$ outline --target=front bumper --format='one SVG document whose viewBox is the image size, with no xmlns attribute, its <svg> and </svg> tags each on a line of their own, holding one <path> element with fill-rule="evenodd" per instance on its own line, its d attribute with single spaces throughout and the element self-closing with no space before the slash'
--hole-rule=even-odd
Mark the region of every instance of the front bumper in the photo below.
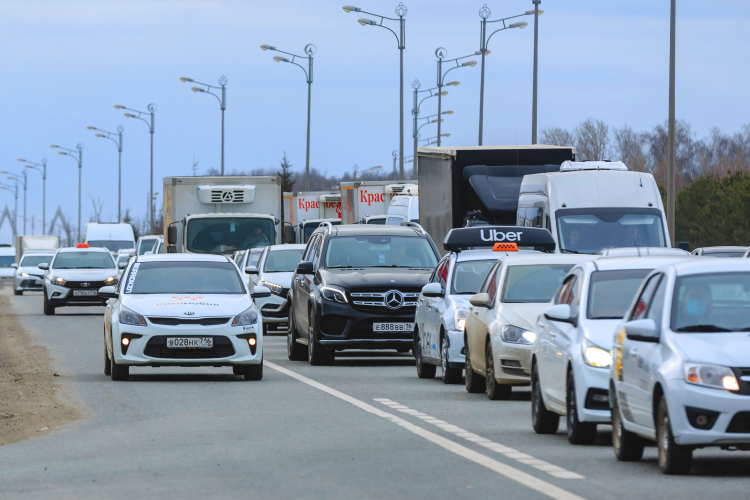
<svg viewBox="0 0 750 500">
<path fill-rule="evenodd" d="M 25 278 L 17 274 L 14 278 L 14 289 L 18 291 L 43 291 L 44 278 L 31 275 L 27 278 Z"/>
<path fill-rule="evenodd" d="M 55 307 L 66 306 L 99 306 L 106 305 L 107 299 L 98 296 L 74 296 L 74 289 L 68 288 L 64 286 L 56 285 L 47 282 L 44 286 L 48 302 Z"/>
<path fill-rule="evenodd" d="M 611 423 L 611 412 L 609 408 L 609 393 L 608 389 L 610 368 L 598 368 L 589 366 L 581 359 L 573 358 L 572 364 L 577 403 L 578 418 L 581 422 L 604 423 Z M 606 395 L 606 401 L 601 399 Z"/>
<path fill-rule="evenodd" d="M 465 367 L 464 333 L 465 331 L 457 330 L 446 330 L 445 333 L 448 345 L 448 350 L 447 363 L 450 368 L 461 369 Z"/>
<path fill-rule="evenodd" d="M 272 293 L 270 297 L 254 299 L 257 308 L 263 317 L 263 321 L 265 325 L 273 325 L 281 329 L 282 327 L 285 331 L 288 325 L 289 305 L 287 300 Z"/>
<path fill-rule="evenodd" d="M 495 377 L 498 384 L 525 386 L 530 384 L 531 364 L 532 346 L 528 345 L 503 342 L 499 335 L 496 335 L 491 338 L 491 342 L 495 366 Z"/>
</svg>

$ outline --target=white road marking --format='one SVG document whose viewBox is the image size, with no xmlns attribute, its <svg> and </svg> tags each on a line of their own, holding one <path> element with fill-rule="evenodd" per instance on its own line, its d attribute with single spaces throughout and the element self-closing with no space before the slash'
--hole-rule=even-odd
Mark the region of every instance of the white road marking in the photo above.
<svg viewBox="0 0 750 500">
<path fill-rule="evenodd" d="M 349 403 L 367 412 L 390 421 L 411 432 L 459 456 L 483 466 L 516 482 L 556 500 L 584 500 L 583 498 L 545 481 L 537 478 L 520 470 L 493 459 L 396 416 L 309 378 L 275 364 L 269 361 L 264 361 L 266 366 Z M 377 401 L 382 403 L 388 401 L 381 398 Z M 421 416 L 417 418 L 425 418 Z"/>
<path fill-rule="evenodd" d="M 584 476 L 564 469 L 560 467 L 535 458 L 529 455 L 477 435 L 452 424 L 437 419 L 428 415 L 419 417 L 426 422 L 433 424 L 448 432 L 502 454 L 507 457 L 546 472 L 551 475 L 559 478 L 568 479 L 584 479 Z M 378 398 L 374 400 L 392 408 L 398 408 L 400 411 L 408 413 L 409 408 L 405 406 L 386 398 Z"/>
</svg>

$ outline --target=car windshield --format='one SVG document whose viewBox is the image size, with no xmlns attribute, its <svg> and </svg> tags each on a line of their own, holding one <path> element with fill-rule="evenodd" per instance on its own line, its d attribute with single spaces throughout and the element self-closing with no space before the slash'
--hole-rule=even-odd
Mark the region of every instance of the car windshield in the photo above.
<svg viewBox="0 0 750 500">
<path fill-rule="evenodd" d="M 53 262 L 52 268 L 57 269 L 105 269 L 116 268 L 112 256 L 108 252 L 96 251 L 70 251 L 68 252 L 59 252 L 56 256 Z"/>
<path fill-rule="evenodd" d="M 367 225 L 368 224 L 385 225 L 386 219 L 384 218 L 376 218 L 374 219 L 370 219 L 367 221 Z"/>
<path fill-rule="evenodd" d="M 276 272 L 294 272 L 301 259 L 304 249 L 297 250 L 275 250 L 269 252 L 264 265 L 263 271 L 271 273 Z"/>
<path fill-rule="evenodd" d="M 232 253 L 236 250 L 268 246 L 273 244 L 275 237 L 273 220 L 269 219 L 243 218 L 220 218 L 209 217 L 190 220 L 187 227 L 187 250 L 196 253 Z"/>
<path fill-rule="evenodd" d="M 141 255 L 145 254 L 145 252 L 154 250 L 154 246 L 158 240 L 157 238 L 154 238 L 150 239 L 146 239 L 142 240 L 141 245 L 139 249 L 139 253 L 137 254 Z"/>
<path fill-rule="evenodd" d="M 750 272 L 733 272 L 731 273 L 715 273 L 678 277 L 675 286 L 672 307 L 671 329 L 676 332 L 691 333 L 750 331 Z"/>
<path fill-rule="evenodd" d="M 13 256 L 0 256 L 0 267 L 10 267 L 14 262 L 15 264 L 15 257 Z"/>
<path fill-rule="evenodd" d="M 30 255 L 26 256 L 23 256 L 21 261 L 18 267 L 36 267 L 40 264 L 45 263 L 49 264 L 52 259 L 53 255 Z"/>
<path fill-rule="evenodd" d="M 572 268 L 572 264 L 545 264 L 541 265 L 523 265 L 511 266 L 507 268 L 502 298 L 502 303 L 545 303 L 551 300 L 568 272 Z"/>
<path fill-rule="evenodd" d="M 496 260 L 476 260 L 459 262 L 455 265 L 451 283 L 451 294 L 477 294 L 486 277 Z"/>
<path fill-rule="evenodd" d="M 244 294 L 245 290 L 241 279 L 234 266 L 229 262 L 210 262 L 188 261 L 186 262 L 136 262 L 132 266 L 128 276 L 124 283 L 125 293 L 133 294 Z M 198 295 L 197 299 L 203 298 Z"/>
<path fill-rule="evenodd" d="M 101 247 L 105 248 L 111 252 L 116 253 L 121 249 L 133 249 L 134 245 L 133 241 L 123 240 L 87 240 L 89 247 L 93 247 L 97 248 Z"/>
<path fill-rule="evenodd" d="M 121 263 L 126 262 L 129 260 L 130 256 L 126 255 L 120 255 L 117 260 L 118 264 Z"/>
<path fill-rule="evenodd" d="M 619 319 L 623 318 L 637 291 L 644 278 L 651 271 L 646 269 L 636 269 L 632 270 L 598 271 L 591 273 L 588 297 L 587 314 L 587 319 Z"/>
<path fill-rule="evenodd" d="M 427 238 L 377 235 L 362 235 L 349 237 L 338 237 L 329 239 L 327 247 L 325 262 L 327 268 L 371 268 L 375 267 L 424 268 L 434 268 L 437 263 L 437 258 Z"/>
<path fill-rule="evenodd" d="M 316 229 L 320 226 L 320 221 L 315 223 L 304 224 L 304 243 L 307 243 L 310 237 Z M 341 224 L 340 220 L 338 221 L 329 221 L 332 225 L 337 226 Z"/>
<path fill-rule="evenodd" d="M 561 252 L 594 254 L 606 248 L 635 247 L 665 247 L 666 243 L 660 210 L 654 209 L 624 208 L 592 208 L 590 209 L 570 209 L 558 210 L 555 215 L 558 233 L 558 240 Z"/>
</svg>

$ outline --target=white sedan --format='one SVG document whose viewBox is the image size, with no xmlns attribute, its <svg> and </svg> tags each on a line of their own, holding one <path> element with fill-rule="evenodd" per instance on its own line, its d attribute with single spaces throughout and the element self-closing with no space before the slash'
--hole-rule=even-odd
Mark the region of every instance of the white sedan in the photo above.
<svg viewBox="0 0 750 500">
<path fill-rule="evenodd" d="M 610 396 L 612 409 L 613 445 L 616 457 L 622 461 L 640 460 L 646 440 L 656 441 L 660 468 L 666 474 L 689 473 L 694 448 L 712 446 L 750 451 L 750 263 L 737 259 L 690 259 L 657 268 L 645 279 L 625 317 L 625 323 L 615 331 L 613 367 L 610 372 Z"/>
<path fill-rule="evenodd" d="M 106 286 L 99 289 L 99 297 L 108 298 L 104 321 L 104 372 L 114 380 L 128 380 L 130 366 L 232 366 L 235 375 L 243 375 L 246 380 L 261 380 L 263 372 L 263 347 L 262 320 L 251 298 L 270 295 L 270 291 L 263 287 L 256 287 L 254 296 L 250 295 L 237 266 L 224 255 L 162 254 L 138 256 L 130 260 L 121 280 L 117 286 Z"/>
</svg>

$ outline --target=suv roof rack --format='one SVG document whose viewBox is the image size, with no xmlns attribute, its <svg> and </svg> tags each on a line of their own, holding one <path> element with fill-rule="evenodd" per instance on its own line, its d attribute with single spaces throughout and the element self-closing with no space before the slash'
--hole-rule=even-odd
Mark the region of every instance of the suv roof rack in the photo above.
<svg viewBox="0 0 750 500">
<path fill-rule="evenodd" d="M 426 235 L 427 234 L 426 232 L 421 225 L 415 222 L 408 221 L 404 221 L 399 224 L 401 226 L 410 227 L 415 229 L 419 232 Z"/>
<path fill-rule="evenodd" d="M 327 231 L 329 235 L 330 234 L 332 233 L 333 225 L 328 221 L 324 221 L 320 223 L 318 227 L 327 227 Z"/>
</svg>

